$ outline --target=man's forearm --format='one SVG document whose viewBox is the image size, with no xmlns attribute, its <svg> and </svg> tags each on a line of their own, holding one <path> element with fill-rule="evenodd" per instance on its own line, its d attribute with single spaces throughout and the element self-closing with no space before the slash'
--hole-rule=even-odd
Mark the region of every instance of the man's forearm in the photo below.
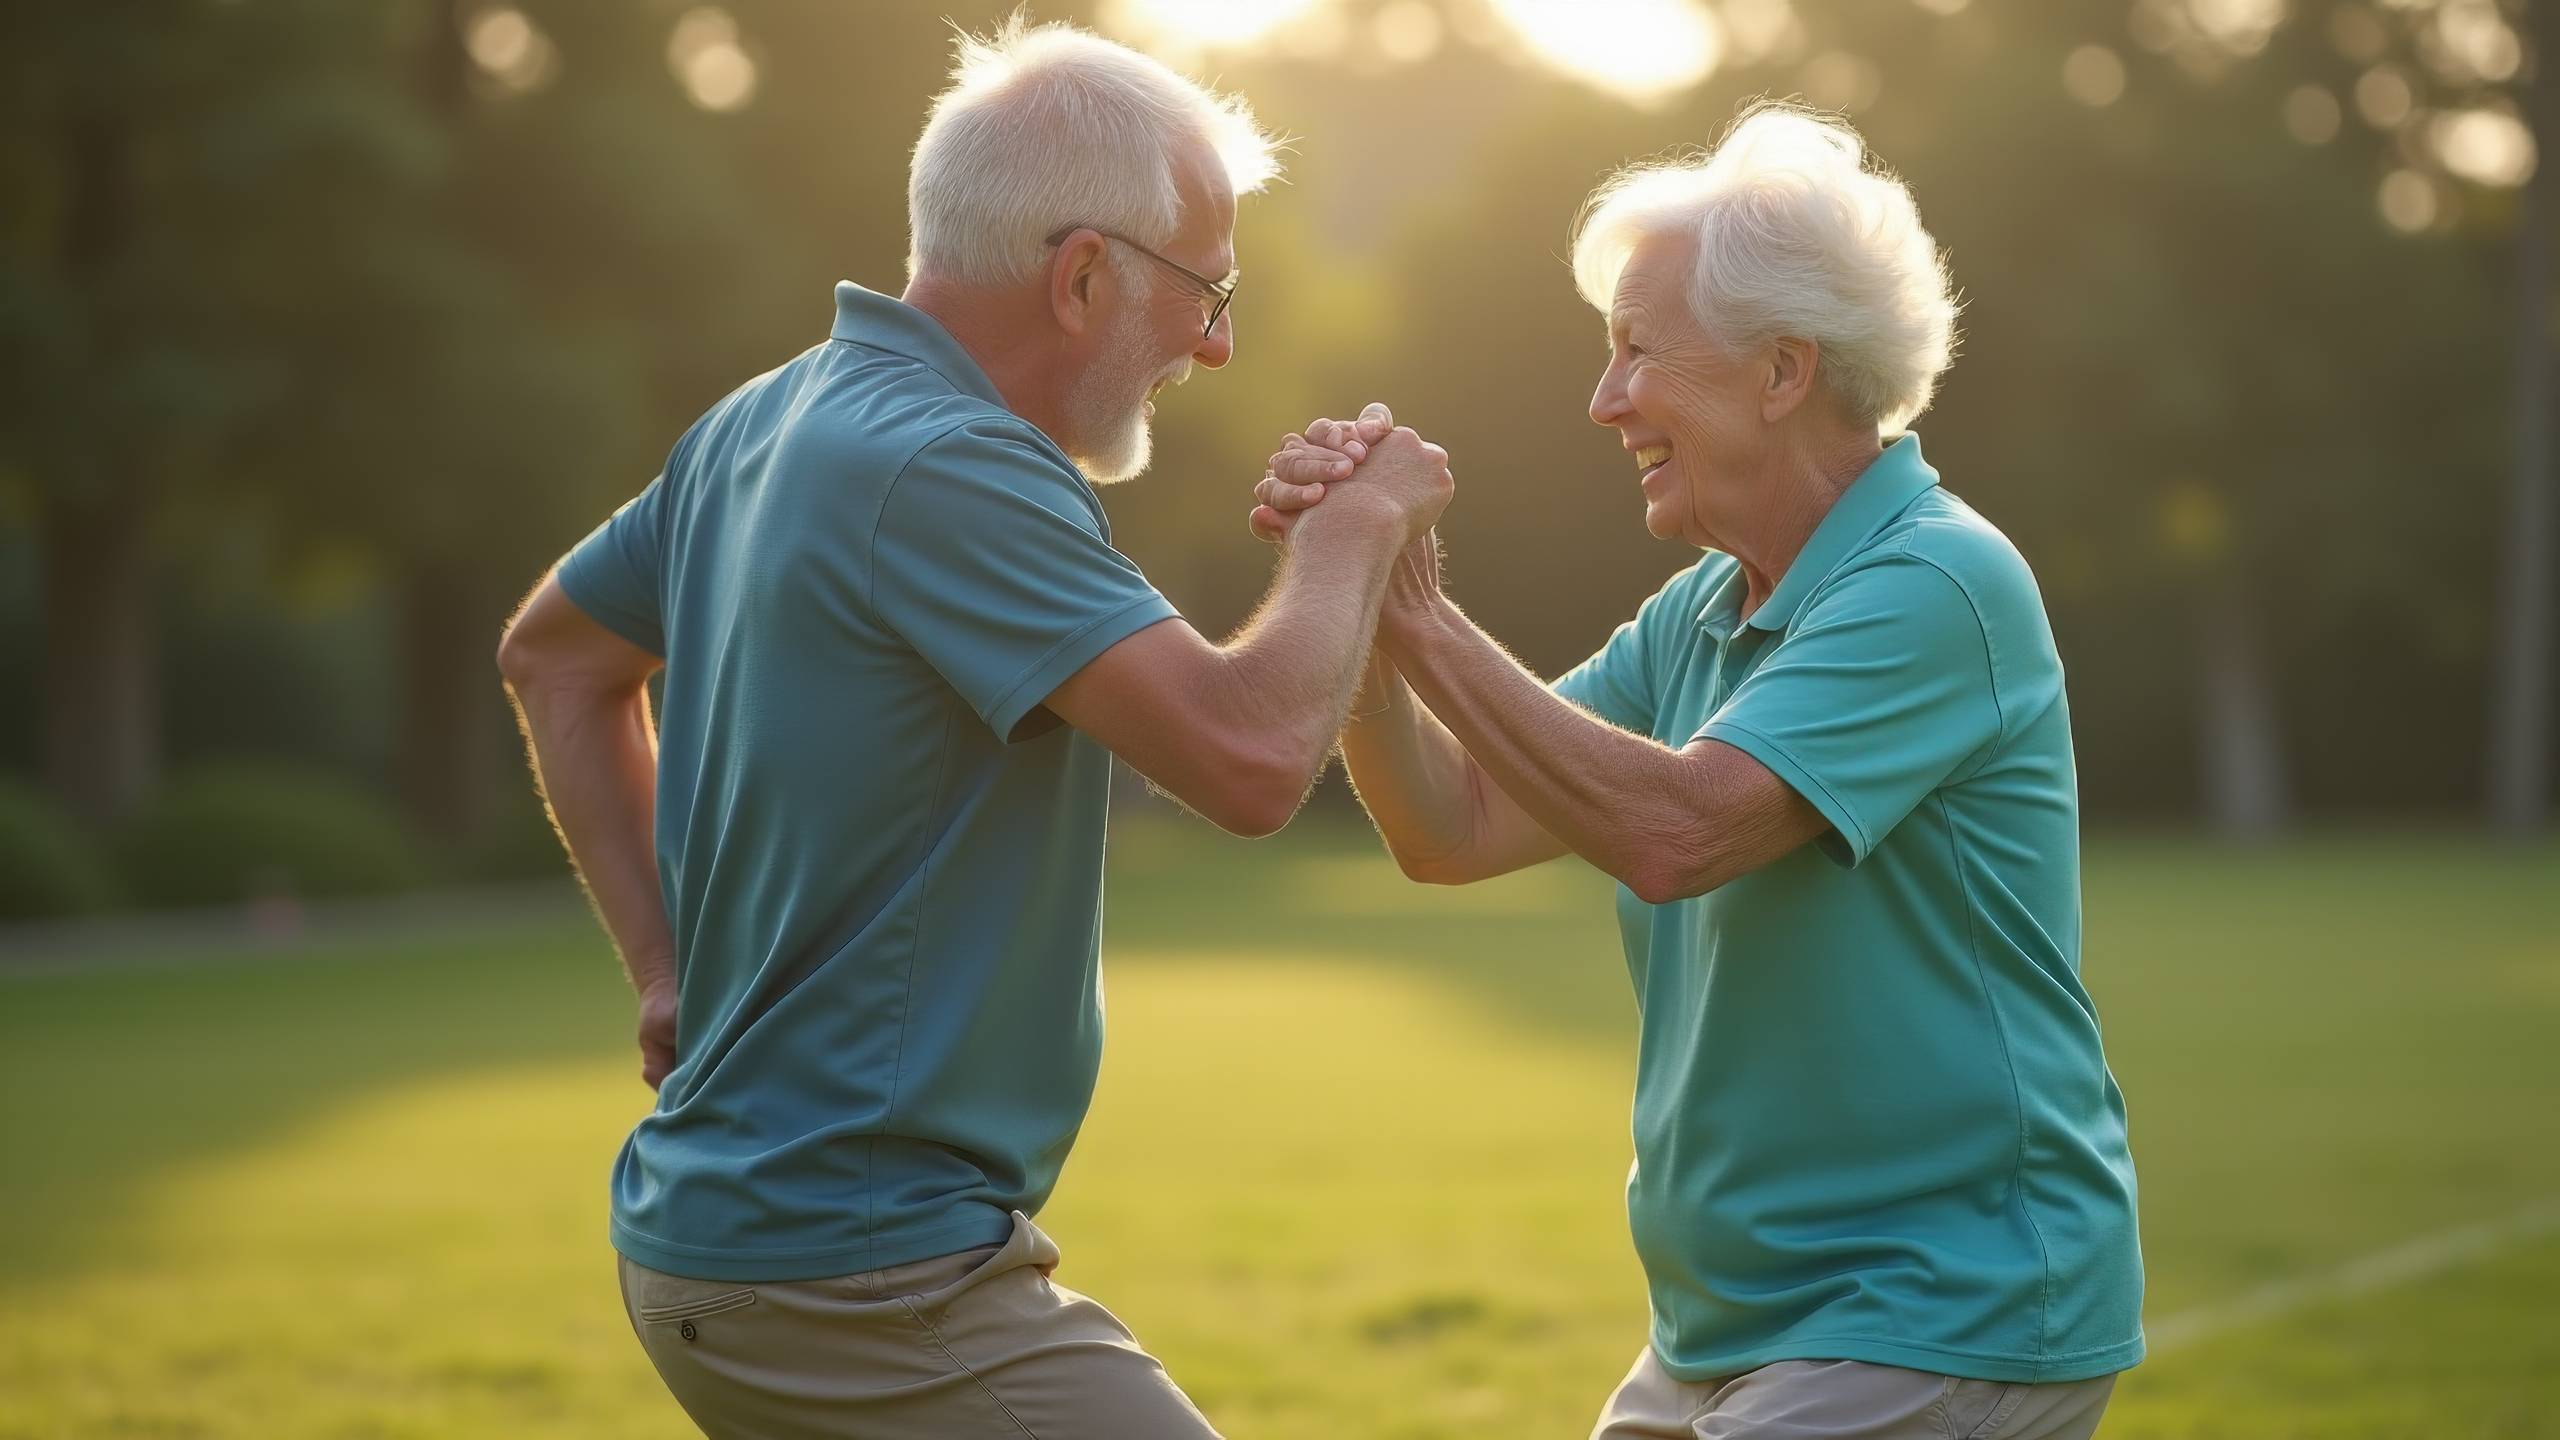
<svg viewBox="0 0 2560 1440">
<path fill-rule="evenodd" d="M 1711 822 L 1689 791 L 1695 784 L 1682 756 L 1657 742 L 1616 728 L 1561 699 L 1444 598 L 1421 617 L 1387 627 L 1380 641 L 1424 703 L 1490 778 L 1559 841 L 1606 873 L 1632 883 L 1665 846 L 1694 844 L 1693 830 Z"/>
<path fill-rule="evenodd" d="M 1281 573 L 1262 608 L 1224 647 L 1233 684 L 1224 708 L 1237 728 L 1267 731 L 1289 767 L 1312 782 L 1331 751 L 1365 667 L 1387 579 L 1398 547 L 1377 525 L 1347 523 L 1306 536 L 1284 553 Z"/>
<path fill-rule="evenodd" d="M 674 982 L 674 945 L 654 853 L 655 737 L 644 686 L 623 694 L 532 686 L 514 692 L 536 779 L 551 818 L 636 991 Z"/>
</svg>

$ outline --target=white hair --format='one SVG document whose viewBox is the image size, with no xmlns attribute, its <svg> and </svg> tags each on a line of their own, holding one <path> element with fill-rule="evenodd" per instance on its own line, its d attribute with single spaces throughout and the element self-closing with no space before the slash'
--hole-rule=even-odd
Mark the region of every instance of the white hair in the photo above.
<svg viewBox="0 0 2560 1440">
<path fill-rule="evenodd" d="M 1254 192 L 1278 172 L 1277 141 L 1261 131 L 1241 97 L 1214 94 L 1152 58 L 1068 24 L 1031 25 L 1019 11 L 988 36 L 958 35 L 952 85 L 938 96 L 914 151 L 909 181 L 910 275 L 927 267 L 966 284 L 1003 284 L 1037 272 L 1048 235 L 1069 224 L 1088 224 L 1117 231 L 1145 246 L 1162 246 L 1182 222 L 1173 158 L 1187 141 L 1205 142 L 1219 158 L 1235 194 Z"/>
<path fill-rule="evenodd" d="M 1710 341 L 1732 354 L 1785 336 L 1816 342 L 1820 369 L 1833 393 L 1886 434 L 1898 432 L 1926 408 L 1954 353 L 1957 301 L 1939 248 L 1923 225 L 1909 188 L 1870 157 L 1857 133 L 1844 123 L 1789 106 L 1764 104 L 1742 115 L 1710 152 L 1626 167 L 1593 192 L 1576 223 L 1571 260 L 1578 290 L 1605 314 L 1633 249 L 1648 234 L 1687 234 L 1697 241 L 1688 301 Z"/>
</svg>

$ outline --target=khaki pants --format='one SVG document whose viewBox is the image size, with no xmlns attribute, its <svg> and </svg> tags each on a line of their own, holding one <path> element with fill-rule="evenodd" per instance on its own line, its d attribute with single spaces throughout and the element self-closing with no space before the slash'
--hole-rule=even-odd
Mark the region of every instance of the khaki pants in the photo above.
<svg viewBox="0 0 2560 1440">
<path fill-rule="evenodd" d="M 1685 1383 L 1668 1373 L 1648 1346 L 1608 1403 L 1592 1433 L 1592 1440 L 1919 1440 L 2089 1440 L 2115 1385 L 2113 1375 L 2068 1383 L 2006 1384 L 1849 1361 L 1785 1361 L 1707 1383 Z"/>
<path fill-rule="evenodd" d="M 1005 1244 L 844 1277 L 810 1281 L 746 1284 L 686 1279 L 620 1260 L 622 1290 L 630 1321 L 662 1378 L 694 1422 L 714 1440 L 779 1440 L 820 1437 L 1082 1440 L 1216 1440 L 1216 1432 L 1125 1327 L 1100 1304 L 1050 1283 L 1059 1249 L 1019 1212 Z"/>
</svg>

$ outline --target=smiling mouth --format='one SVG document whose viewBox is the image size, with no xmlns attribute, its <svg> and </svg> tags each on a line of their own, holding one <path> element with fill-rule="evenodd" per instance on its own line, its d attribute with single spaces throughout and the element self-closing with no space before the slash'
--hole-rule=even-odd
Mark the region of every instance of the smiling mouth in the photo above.
<svg viewBox="0 0 2560 1440">
<path fill-rule="evenodd" d="M 1668 461 L 1672 452 L 1669 446 L 1650 446 L 1637 450 L 1634 457 L 1640 471 L 1640 480 L 1648 478 Z"/>
</svg>

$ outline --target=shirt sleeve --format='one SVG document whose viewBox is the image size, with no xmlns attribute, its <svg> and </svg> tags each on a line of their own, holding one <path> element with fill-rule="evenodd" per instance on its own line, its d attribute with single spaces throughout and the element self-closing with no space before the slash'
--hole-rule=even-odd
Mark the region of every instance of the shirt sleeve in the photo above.
<svg viewBox="0 0 2560 1440">
<path fill-rule="evenodd" d="M 1660 668 L 1671 647 L 1684 643 L 1694 624 L 1702 563 L 1671 578 L 1639 607 L 1636 617 L 1619 625 L 1598 651 L 1549 685 L 1553 693 L 1623 729 L 1651 737 L 1660 705 Z"/>
<path fill-rule="evenodd" d="M 616 634 L 655 655 L 665 655 L 663 599 L 664 512 L 668 482 L 663 473 L 574 547 L 558 569 L 560 587 L 578 608 Z"/>
<path fill-rule="evenodd" d="M 1058 685 L 1117 642 L 1178 612 L 1111 543 L 1099 504 L 1083 477 L 1029 438 L 975 422 L 929 443 L 905 468 L 884 502 L 870 557 L 870 601 L 878 617 L 932 664 L 996 734 L 1011 740 L 1034 731 L 1020 729 Z"/>
<path fill-rule="evenodd" d="M 1899 555 L 1854 569 L 1817 593 L 1770 653 L 1697 733 L 1751 754 L 1819 810 L 1833 830 L 1818 842 L 1843 867 L 1862 862 L 1908 814 L 1944 783 L 1968 773 L 2001 736 L 2003 723 L 1985 631 L 1969 596 L 1947 573 L 1927 561 Z"/>
</svg>

